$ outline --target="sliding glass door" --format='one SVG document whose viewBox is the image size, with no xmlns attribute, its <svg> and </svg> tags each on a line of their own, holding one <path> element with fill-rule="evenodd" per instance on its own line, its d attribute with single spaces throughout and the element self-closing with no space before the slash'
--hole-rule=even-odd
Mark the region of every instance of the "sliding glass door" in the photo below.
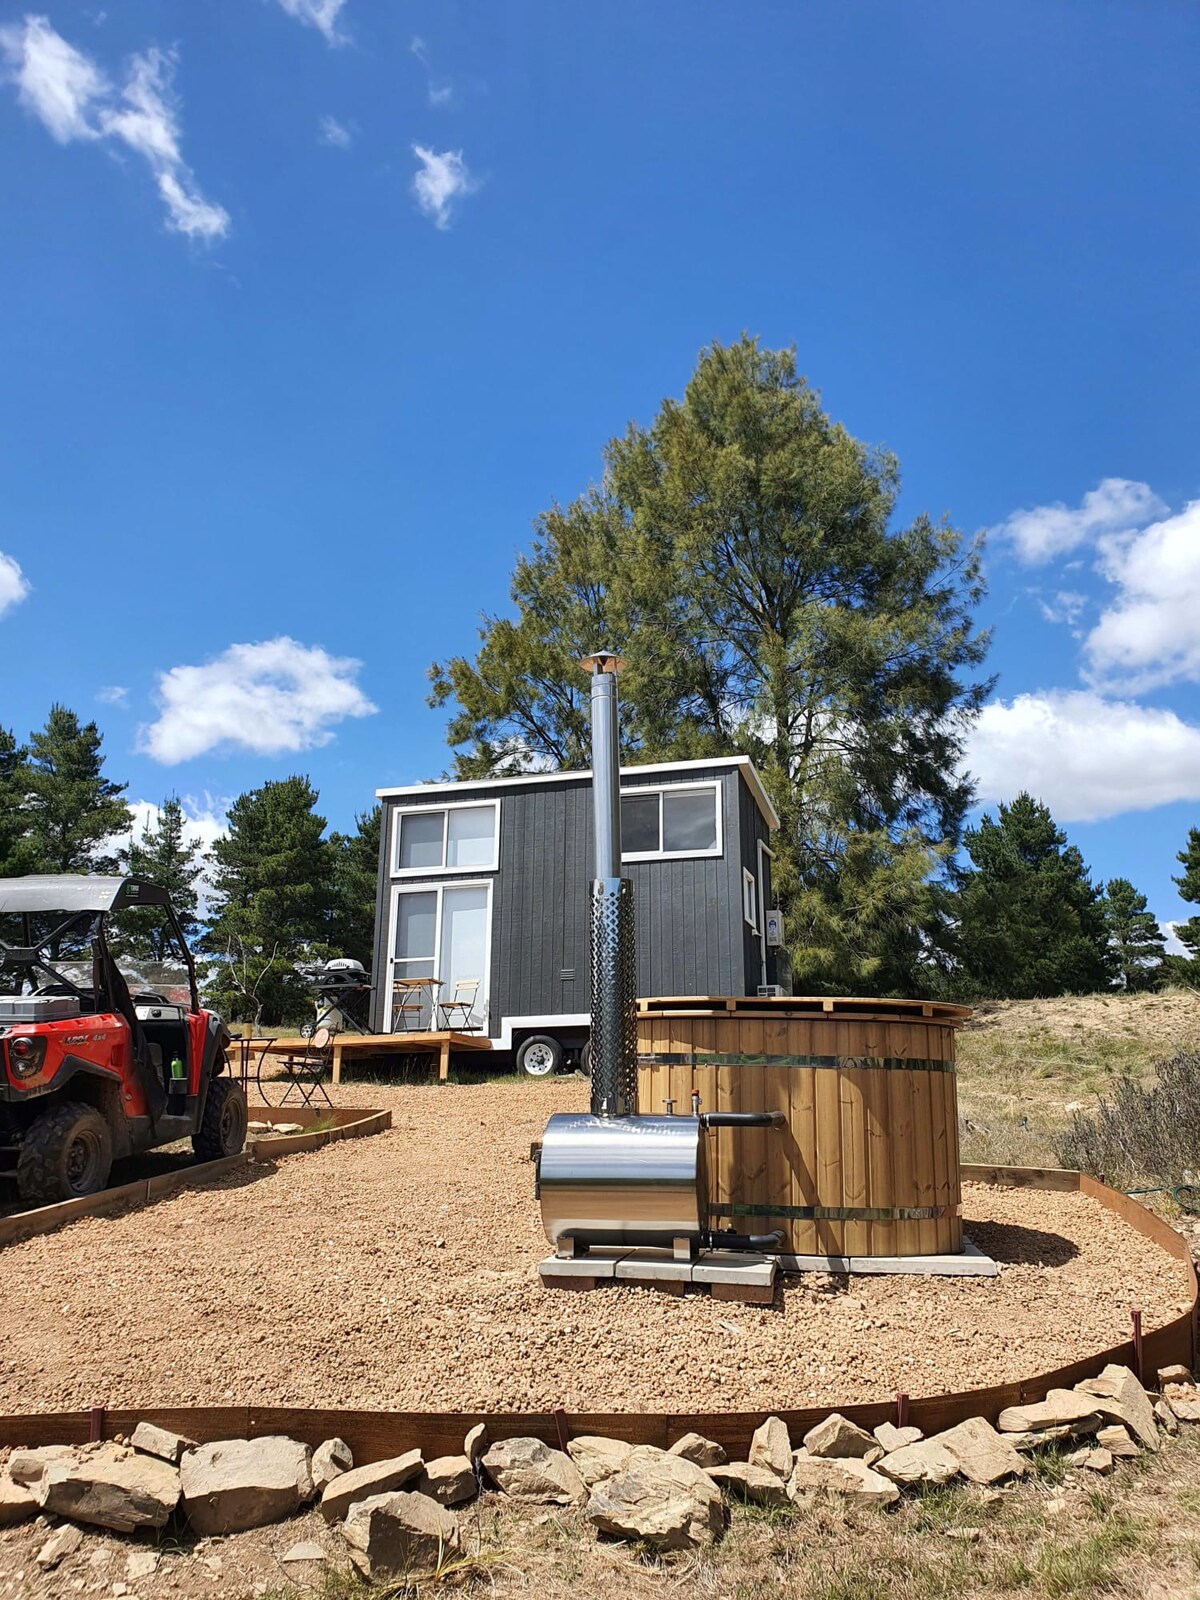
<svg viewBox="0 0 1200 1600">
<path fill-rule="evenodd" d="M 490 947 L 491 891 L 489 882 L 396 889 L 392 963 L 393 997 L 409 1005 L 420 1004 L 419 1025 L 425 1028 L 442 1026 L 436 1003 L 452 1000 L 460 983 L 468 994 L 471 983 L 477 986 L 471 999 L 471 1019 L 475 1026 L 486 1028 Z M 397 980 L 439 978 L 441 987 L 425 987 L 404 985 Z M 406 1015 L 410 1027 L 417 1025 L 418 1016 L 411 1012 Z"/>
</svg>

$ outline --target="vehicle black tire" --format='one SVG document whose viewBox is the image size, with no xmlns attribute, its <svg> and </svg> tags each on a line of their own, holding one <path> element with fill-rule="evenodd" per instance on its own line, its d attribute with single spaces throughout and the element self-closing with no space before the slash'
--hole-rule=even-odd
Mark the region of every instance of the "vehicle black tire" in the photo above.
<svg viewBox="0 0 1200 1600">
<path fill-rule="evenodd" d="M 516 1069 L 534 1077 L 549 1077 L 561 1070 L 563 1062 L 563 1049 L 558 1040 L 550 1035 L 531 1035 L 522 1041 L 516 1052 Z"/>
<path fill-rule="evenodd" d="M 18 1191 L 23 1200 L 50 1205 L 101 1191 L 108 1181 L 112 1163 L 112 1138 L 106 1119 L 92 1106 L 76 1101 L 49 1106 L 28 1128 L 22 1140 L 17 1163 Z"/>
<path fill-rule="evenodd" d="M 227 1077 L 218 1077 L 211 1082 L 201 1123 L 192 1139 L 194 1154 L 202 1161 L 214 1160 L 237 1154 L 243 1149 L 247 1132 L 248 1114 L 245 1091 L 239 1083 Z"/>
<path fill-rule="evenodd" d="M 579 1069 L 584 1076 L 590 1079 L 592 1064 L 592 1052 L 590 1038 L 582 1047 L 579 1059 Z"/>
</svg>

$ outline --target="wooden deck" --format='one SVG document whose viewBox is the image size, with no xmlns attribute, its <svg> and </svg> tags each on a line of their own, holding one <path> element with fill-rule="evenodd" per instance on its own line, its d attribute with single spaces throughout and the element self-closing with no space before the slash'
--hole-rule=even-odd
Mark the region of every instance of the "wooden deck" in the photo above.
<svg viewBox="0 0 1200 1600">
<path fill-rule="evenodd" d="M 332 1048 L 332 1082 L 341 1082 L 344 1060 L 372 1056 L 386 1057 L 428 1052 L 437 1056 L 439 1081 L 445 1082 L 448 1076 L 451 1054 L 455 1051 L 487 1051 L 493 1047 L 487 1035 L 463 1033 L 451 1030 L 433 1030 L 382 1034 L 344 1034 L 335 1036 Z M 310 1042 L 302 1037 L 280 1037 L 274 1039 L 251 1040 L 246 1043 L 251 1053 L 279 1056 L 302 1055 Z"/>
</svg>

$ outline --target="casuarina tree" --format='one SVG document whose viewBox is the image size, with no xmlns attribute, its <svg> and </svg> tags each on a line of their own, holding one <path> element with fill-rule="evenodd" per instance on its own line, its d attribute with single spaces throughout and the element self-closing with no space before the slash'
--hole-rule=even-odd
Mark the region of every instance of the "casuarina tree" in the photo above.
<svg viewBox="0 0 1200 1600">
<path fill-rule="evenodd" d="M 325 819 L 315 811 L 319 796 L 306 777 L 293 776 L 281 781 L 271 781 L 236 798 L 228 813 L 228 833 L 214 843 L 213 916 L 203 946 L 213 956 L 206 988 L 216 1007 L 233 1020 L 273 1024 L 301 1018 L 310 1000 L 294 966 L 328 938 L 333 901 L 333 857 L 324 835 Z"/>
<path fill-rule="evenodd" d="M 130 813 L 123 798 L 127 785 L 112 782 L 103 775 L 102 738 L 94 721 L 82 725 L 74 712 L 55 704 L 43 730 L 32 735 L 27 760 L 19 777 L 24 792 L 21 804 L 22 835 L 15 847 L 13 870 L 23 872 L 69 873 L 113 871 L 117 865 L 119 840 L 130 828 Z"/>
<path fill-rule="evenodd" d="M 1048 807 L 1023 792 L 1010 805 L 999 804 L 996 821 L 988 816 L 965 835 L 965 846 L 975 870 L 964 872 L 957 904 L 957 932 L 962 972 L 971 991 L 996 997 L 1029 998 L 1095 991 L 1109 987 L 1116 970 L 1099 889 L 1091 882 L 1081 854 L 1055 825 Z"/>
<path fill-rule="evenodd" d="M 17 742 L 10 731 L 0 727 L 0 877 L 14 874 L 22 870 L 18 858 L 18 849 L 24 830 L 23 804 L 25 796 L 25 768 L 27 753 Z"/>
<path fill-rule="evenodd" d="M 962 742 L 989 686 L 975 677 L 987 642 L 971 625 L 981 586 L 978 550 L 951 527 L 922 515 L 904 527 L 893 525 L 900 473 L 894 456 L 864 445 L 827 416 L 789 351 L 770 351 L 747 338 L 705 350 L 681 401 L 665 400 L 653 422 L 608 443 L 601 483 L 567 506 L 555 506 L 538 519 L 532 552 L 518 561 L 512 584 L 514 616 L 485 616 L 475 658 L 456 657 L 432 668 L 432 701 L 454 706 L 448 732 L 457 776 L 473 777 L 587 763 L 587 684 L 577 661 L 599 645 L 617 649 L 629 662 L 621 684 L 626 761 L 746 754 L 758 765 L 781 817 L 774 876 L 797 980 L 808 988 L 863 987 L 895 992 L 920 985 L 923 959 L 940 929 L 937 881 L 959 842 L 972 787 L 961 771 Z"/>
<path fill-rule="evenodd" d="M 1200 828 L 1190 828 L 1185 848 L 1175 857 L 1185 870 L 1173 881 L 1178 885 L 1181 899 L 1192 904 L 1200 904 Z M 1175 925 L 1175 933 L 1187 950 L 1191 963 L 1200 962 L 1200 916 L 1194 916 Z M 1177 960 L 1174 965 L 1177 971 L 1180 965 Z M 1192 967 L 1187 976 L 1191 977 Z"/>
<path fill-rule="evenodd" d="M 1108 930 L 1111 950 L 1119 979 L 1127 992 L 1140 992 L 1157 988 L 1162 978 L 1165 940 L 1157 919 L 1148 908 L 1146 897 L 1137 891 L 1129 880 L 1117 877 L 1106 884 L 1101 902 Z"/>
</svg>

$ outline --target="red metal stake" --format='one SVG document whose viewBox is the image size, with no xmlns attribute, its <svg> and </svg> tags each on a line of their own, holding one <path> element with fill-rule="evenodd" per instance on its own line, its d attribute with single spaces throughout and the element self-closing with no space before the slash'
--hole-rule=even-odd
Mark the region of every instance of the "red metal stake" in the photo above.
<svg viewBox="0 0 1200 1600">
<path fill-rule="evenodd" d="M 1140 1308 L 1131 1308 L 1131 1315 L 1134 1351 L 1134 1370 L 1139 1382 L 1144 1382 L 1143 1369 L 1143 1351 L 1142 1312 Z"/>
<path fill-rule="evenodd" d="M 896 1426 L 901 1429 L 907 1425 L 908 1402 L 909 1398 L 907 1392 L 896 1392 L 896 1415 L 897 1419 Z"/>
<path fill-rule="evenodd" d="M 106 1408 L 102 1405 L 93 1405 L 89 1411 L 89 1442 L 98 1442 L 104 1439 L 105 1432 L 105 1418 Z"/>
<path fill-rule="evenodd" d="M 567 1453 L 568 1443 L 568 1436 L 566 1422 L 566 1414 L 563 1406 L 556 1406 L 551 1413 L 555 1426 L 559 1448 L 563 1453 Z"/>
</svg>

